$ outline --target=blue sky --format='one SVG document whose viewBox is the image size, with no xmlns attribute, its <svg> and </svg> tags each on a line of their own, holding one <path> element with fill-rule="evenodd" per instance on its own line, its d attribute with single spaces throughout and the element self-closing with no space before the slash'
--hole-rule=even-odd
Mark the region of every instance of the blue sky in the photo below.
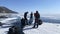
<svg viewBox="0 0 60 34">
<path fill-rule="evenodd" d="M 37 10 L 42 14 L 59 14 L 60 12 L 60 0 L 0 0 L 0 6 L 4 6 L 12 10 L 17 12 L 22 13 L 26 11 L 32 12 L 30 11 L 35 12 Z"/>
</svg>

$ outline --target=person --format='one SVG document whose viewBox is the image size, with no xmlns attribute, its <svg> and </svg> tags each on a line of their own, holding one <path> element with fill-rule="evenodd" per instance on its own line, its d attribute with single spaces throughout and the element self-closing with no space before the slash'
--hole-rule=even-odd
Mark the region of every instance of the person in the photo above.
<svg viewBox="0 0 60 34">
<path fill-rule="evenodd" d="M 28 21 L 27 16 L 28 12 L 25 12 L 24 15 L 24 17 L 26 25 L 28 25 Z"/>
<path fill-rule="evenodd" d="M 33 20 L 33 13 L 31 11 L 30 17 L 29 24 L 32 24 Z"/>
<path fill-rule="evenodd" d="M 23 17 L 21 20 L 21 28 L 24 28 L 25 24 L 25 19 Z"/>
<path fill-rule="evenodd" d="M 25 12 L 24 15 L 24 17 L 27 21 L 27 16 L 28 12 Z"/>
<path fill-rule="evenodd" d="M 34 12 L 35 22 L 33 28 L 36 28 L 34 27 L 38 28 L 39 23 L 40 15 L 38 11 L 37 10 L 35 14 Z"/>
<path fill-rule="evenodd" d="M 24 34 L 23 29 L 24 28 L 26 24 L 25 23 L 25 19 L 23 17 L 21 20 L 21 30 L 22 32 L 20 33 Z"/>
</svg>

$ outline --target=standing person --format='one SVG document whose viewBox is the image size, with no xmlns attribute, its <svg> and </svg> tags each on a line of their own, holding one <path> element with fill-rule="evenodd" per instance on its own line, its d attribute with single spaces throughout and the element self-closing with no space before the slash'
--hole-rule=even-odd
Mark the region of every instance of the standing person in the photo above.
<svg viewBox="0 0 60 34">
<path fill-rule="evenodd" d="M 23 17 L 21 20 L 21 28 L 23 29 L 25 26 L 25 19 Z"/>
<path fill-rule="evenodd" d="M 25 12 L 24 15 L 26 26 L 28 23 L 28 21 L 27 16 L 28 12 Z"/>
<path fill-rule="evenodd" d="M 37 10 L 35 14 L 34 12 L 35 22 L 33 27 L 34 29 L 37 25 L 37 29 L 39 24 L 40 15 L 38 11 Z"/>
<path fill-rule="evenodd" d="M 30 17 L 29 24 L 32 24 L 33 20 L 33 13 L 31 11 Z"/>
<path fill-rule="evenodd" d="M 21 20 L 21 28 L 22 32 L 20 33 L 24 34 L 23 29 L 25 26 L 25 19 L 23 17 Z"/>
<path fill-rule="evenodd" d="M 24 15 L 24 17 L 27 21 L 27 16 L 28 12 L 25 12 Z"/>
</svg>

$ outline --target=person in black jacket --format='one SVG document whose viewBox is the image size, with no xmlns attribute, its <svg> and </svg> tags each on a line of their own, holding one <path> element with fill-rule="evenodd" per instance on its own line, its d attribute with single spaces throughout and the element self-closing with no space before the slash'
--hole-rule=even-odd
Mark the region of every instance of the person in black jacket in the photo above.
<svg viewBox="0 0 60 34">
<path fill-rule="evenodd" d="M 24 34 L 23 29 L 24 28 L 26 24 L 25 23 L 25 19 L 23 17 L 21 20 L 21 33 L 19 34 Z"/>
<path fill-rule="evenodd" d="M 24 15 L 24 17 L 27 21 L 27 16 L 28 12 L 25 12 Z"/>
<path fill-rule="evenodd" d="M 28 25 L 28 21 L 27 16 L 28 12 L 25 12 L 24 14 L 25 24 Z"/>
<path fill-rule="evenodd" d="M 35 22 L 33 28 L 37 27 L 38 28 L 39 23 L 40 15 L 38 11 L 37 10 L 35 14 L 34 12 Z"/>
<path fill-rule="evenodd" d="M 31 25 L 33 21 L 33 13 L 31 11 L 29 22 L 30 26 Z"/>
<path fill-rule="evenodd" d="M 21 28 L 24 28 L 25 24 L 25 19 L 23 17 L 21 20 Z"/>
</svg>

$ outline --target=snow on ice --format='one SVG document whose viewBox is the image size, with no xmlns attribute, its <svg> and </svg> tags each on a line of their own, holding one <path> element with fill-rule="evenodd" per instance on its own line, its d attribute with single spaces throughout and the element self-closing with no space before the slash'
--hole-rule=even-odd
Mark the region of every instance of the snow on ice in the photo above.
<svg viewBox="0 0 60 34">
<path fill-rule="evenodd" d="M 43 24 L 38 27 L 40 28 L 33 28 L 32 29 L 33 25 L 29 26 L 26 26 L 24 29 L 24 33 L 27 34 L 60 34 L 60 24 L 47 23 L 44 22 Z M 6 34 L 8 30 L 8 28 L 0 28 L 0 34 Z"/>
</svg>

